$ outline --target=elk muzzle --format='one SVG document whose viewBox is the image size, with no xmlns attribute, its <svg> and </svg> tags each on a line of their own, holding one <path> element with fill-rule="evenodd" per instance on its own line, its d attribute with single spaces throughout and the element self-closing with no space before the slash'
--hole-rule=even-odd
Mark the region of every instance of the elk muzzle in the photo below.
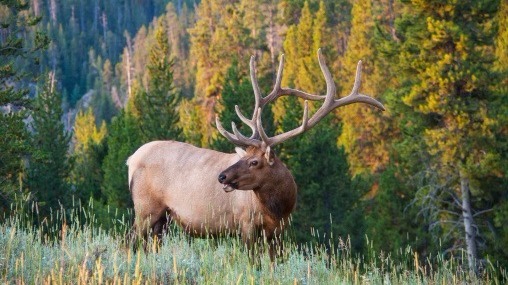
<svg viewBox="0 0 508 285">
<path fill-rule="evenodd" d="M 236 182 L 232 182 L 232 181 L 231 177 L 227 177 L 229 176 L 224 172 L 223 172 L 219 174 L 218 179 L 219 183 L 223 184 L 223 190 L 226 192 L 230 192 L 238 188 L 238 183 Z"/>
</svg>

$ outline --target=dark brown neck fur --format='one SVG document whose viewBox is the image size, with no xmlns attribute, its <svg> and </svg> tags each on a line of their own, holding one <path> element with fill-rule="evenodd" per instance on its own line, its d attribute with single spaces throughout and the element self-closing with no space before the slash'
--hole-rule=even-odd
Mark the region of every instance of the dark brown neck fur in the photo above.
<svg viewBox="0 0 508 285">
<path fill-rule="evenodd" d="M 278 158 L 275 158 L 274 169 L 281 169 L 278 171 L 273 171 L 271 179 L 267 179 L 272 182 L 263 186 L 254 191 L 263 206 L 270 216 L 277 220 L 283 219 L 288 217 L 294 209 L 296 202 L 297 189 L 293 177 L 289 171 Z"/>
</svg>

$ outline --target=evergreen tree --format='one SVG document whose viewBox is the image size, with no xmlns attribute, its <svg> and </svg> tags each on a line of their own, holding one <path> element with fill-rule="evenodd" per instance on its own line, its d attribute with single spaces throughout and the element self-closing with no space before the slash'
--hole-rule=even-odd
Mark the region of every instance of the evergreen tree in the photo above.
<svg viewBox="0 0 508 285">
<path fill-rule="evenodd" d="M 293 215 L 292 224 L 294 228 L 296 238 L 298 242 L 307 242 L 314 239 L 329 245 L 337 242 L 340 236 L 344 241 L 350 238 L 353 249 L 360 250 L 364 244 L 364 223 L 359 200 L 362 194 L 354 184 L 348 172 L 348 166 L 344 151 L 336 146 L 336 139 L 340 132 L 340 126 L 332 116 L 325 118 L 314 128 L 300 136 L 284 143 L 281 148 L 281 158 L 288 166 L 295 178 L 298 189 L 298 195 L 297 208 Z M 284 102 L 286 113 L 281 122 L 281 129 L 286 131 L 293 129 L 300 123 L 303 110 L 301 102 L 296 97 L 289 97 Z"/>
<path fill-rule="evenodd" d="M 248 71 L 248 55 L 262 54 L 262 50 L 256 50 L 255 40 L 250 36 L 254 35 L 246 24 L 244 17 L 248 15 L 240 3 L 230 2 L 223 0 L 207 0 L 201 2 L 197 10 L 198 20 L 193 28 L 189 30 L 191 45 L 191 54 L 196 70 L 195 98 L 194 103 L 199 104 L 205 115 L 202 119 L 207 127 L 203 135 L 208 143 L 216 131 L 211 129 L 214 109 L 218 99 L 221 95 L 226 73 L 234 58 L 238 60 L 239 69 Z M 264 60 L 259 62 L 265 64 L 268 62 Z M 264 34 L 259 31 L 255 35 Z M 259 55 L 259 59 L 266 58 Z"/>
<path fill-rule="evenodd" d="M 388 162 L 390 141 L 395 139 L 397 135 L 391 127 L 391 117 L 390 110 L 381 113 L 378 109 L 362 104 L 354 104 L 340 110 L 339 115 L 344 122 L 344 127 L 338 142 L 346 151 L 353 175 L 371 173 L 380 173 Z M 380 99 L 386 89 L 389 82 L 386 78 L 392 78 L 388 73 L 389 69 L 385 61 L 381 60 L 376 46 L 381 44 L 374 40 L 375 18 L 371 0 L 360 0 L 353 3 L 351 29 L 351 34 L 348 39 L 348 46 L 341 62 L 342 66 L 340 73 L 339 89 L 345 94 L 350 91 L 354 81 L 356 68 L 359 60 L 363 60 L 362 79 L 363 77 L 361 92 Z"/>
<path fill-rule="evenodd" d="M 391 164 L 379 176 L 373 187 L 376 190 L 370 192 L 374 197 L 365 200 L 366 222 L 366 236 L 372 241 L 371 245 L 373 252 L 395 253 L 401 249 L 409 246 L 414 250 L 424 255 L 423 258 L 426 258 L 425 251 L 427 251 L 426 242 L 430 237 L 426 227 L 421 225 L 417 215 L 418 210 L 414 207 L 410 207 L 414 195 L 412 187 L 407 185 L 406 181 L 400 177 L 401 171 L 398 166 Z"/>
<path fill-rule="evenodd" d="M 313 16 L 307 0 L 303 6 L 299 23 L 289 27 L 283 45 L 285 56 L 285 65 L 282 81 L 282 86 L 296 86 L 301 89 L 311 93 L 317 94 L 325 89 L 325 84 L 323 76 L 317 60 L 317 52 L 319 48 L 323 48 L 326 54 L 329 46 L 324 39 L 327 37 L 326 20 L 325 22 L 326 13 L 324 3 L 320 2 L 320 10 Z M 275 122 L 279 122 L 285 111 L 282 106 L 287 98 L 283 98 L 274 104 L 273 110 Z M 312 102 L 310 104 L 312 110 Z"/>
<path fill-rule="evenodd" d="M 254 104 L 252 87 L 247 77 L 238 69 L 238 65 L 235 60 L 227 72 L 223 89 L 222 94 L 216 107 L 216 114 L 221 122 L 222 122 L 226 125 L 234 121 L 238 128 L 243 134 L 248 135 L 252 132 L 248 126 L 243 125 L 239 119 L 235 111 L 235 105 L 237 105 L 247 118 L 251 116 L 250 112 Z M 219 135 L 212 139 L 210 146 L 214 149 L 225 152 L 233 152 L 235 146 L 221 135 Z"/>
<path fill-rule="evenodd" d="M 486 187 L 489 189 L 497 189 L 489 195 L 488 203 L 494 204 L 494 211 L 491 223 L 495 226 L 496 231 L 491 231 L 488 236 L 488 240 L 493 246 L 488 248 L 487 253 L 506 267 L 508 264 L 508 250 L 505 245 L 508 243 L 508 228 L 504 225 L 508 224 L 508 192 L 504 189 L 508 189 L 508 86 L 508 1 L 500 1 L 500 7 L 496 16 L 498 30 L 495 42 L 495 51 L 496 59 L 493 66 L 494 71 L 500 75 L 500 80 L 494 88 L 497 97 L 495 118 L 499 121 L 498 126 L 499 129 L 496 135 L 496 139 L 499 143 L 499 150 L 501 164 L 500 168 L 505 170 L 503 175 L 494 175 L 490 177 L 489 182 Z"/>
<path fill-rule="evenodd" d="M 438 6 L 434 1 L 420 1 L 407 4 L 398 26 L 402 41 L 397 52 L 400 56 L 398 63 L 402 86 L 401 101 L 411 109 L 405 116 L 416 118 L 421 117 L 418 136 L 423 143 L 423 147 L 429 156 L 429 171 L 424 173 L 426 186 L 418 194 L 422 201 L 430 202 L 421 205 L 426 209 L 434 209 L 428 214 L 440 227 L 442 231 L 452 238 L 453 245 L 466 250 L 470 270 L 476 270 L 481 253 L 478 247 L 478 229 L 480 225 L 476 214 L 480 197 L 487 195 L 492 190 L 482 187 L 482 180 L 498 168 L 500 158 L 496 151 L 496 133 L 498 121 L 492 116 L 498 107 L 489 86 L 496 77 L 488 71 L 493 61 L 492 47 L 495 30 L 491 29 L 493 14 L 497 8 L 497 1 L 458 2 L 452 1 L 440 1 Z M 456 211 L 458 219 L 448 213 Z"/>
<path fill-rule="evenodd" d="M 166 140 L 171 139 L 178 140 L 182 134 L 178 124 L 179 119 L 177 110 L 179 98 L 177 93 L 173 84 L 173 61 L 170 57 L 170 47 L 168 42 L 167 33 L 164 27 L 164 23 L 161 19 L 155 31 L 156 43 L 151 47 L 149 62 L 147 66 L 149 79 L 147 89 L 142 91 L 136 96 L 134 104 L 139 115 L 139 121 L 140 129 L 143 135 L 143 140 L 146 142 L 154 140 Z"/>
<path fill-rule="evenodd" d="M 235 106 L 238 105 L 242 113 L 250 119 L 252 116 L 254 104 L 254 98 L 252 85 L 245 71 L 239 70 L 238 64 L 235 59 L 228 70 L 223 88 L 222 94 L 218 101 L 215 112 L 221 122 L 226 126 L 231 123 L 234 122 L 241 133 L 247 136 L 251 135 L 252 131 L 248 126 L 244 125 L 238 117 L 235 110 Z M 217 133 L 210 143 L 210 147 L 217 150 L 225 152 L 233 152 L 235 146 L 221 135 Z M 269 133 L 273 130 L 273 116 L 270 109 L 266 109 L 262 115 L 262 119 L 265 131 Z"/>
<path fill-rule="evenodd" d="M 132 206 L 132 202 L 128 182 L 126 162 L 129 156 L 133 154 L 135 150 L 142 145 L 141 139 L 142 137 L 136 119 L 129 113 L 123 110 L 118 115 L 112 119 L 108 136 L 106 140 L 107 144 L 108 152 L 104 159 L 102 167 L 104 172 L 104 178 L 101 189 L 102 195 L 106 198 L 107 204 L 122 209 L 126 209 Z"/>
<path fill-rule="evenodd" d="M 68 148 L 70 140 L 70 134 L 65 131 L 62 119 L 63 114 L 62 107 L 61 95 L 54 90 L 54 75 L 50 73 L 50 77 L 44 84 L 41 91 L 35 100 L 32 126 L 33 132 L 31 139 L 32 150 L 28 168 L 28 172 L 26 183 L 29 190 L 34 196 L 35 200 L 39 203 L 39 210 L 42 217 L 47 216 L 51 210 L 55 211 L 60 209 L 60 205 L 64 206 L 69 205 L 71 194 L 69 187 L 69 179 L 71 162 L 68 156 Z"/>
<path fill-rule="evenodd" d="M 22 158 L 29 150 L 28 140 L 29 136 L 23 120 L 27 118 L 30 101 L 28 97 L 29 90 L 26 84 L 34 79 L 35 74 L 27 73 L 21 68 L 26 66 L 35 67 L 39 61 L 39 51 L 45 49 L 48 43 L 47 37 L 43 34 L 35 31 L 35 27 L 40 23 L 40 19 L 27 12 L 29 8 L 28 4 L 17 1 L 1 1 L 0 7 L 2 22 L 2 39 L 0 43 L 0 162 L 0 210 L 8 209 L 20 187 L 20 180 L 23 170 Z"/>
<path fill-rule="evenodd" d="M 206 147 L 210 144 L 209 138 L 207 134 L 209 130 L 209 126 L 208 126 L 202 122 L 207 115 L 206 110 L 195 99 L 189 100 L 185 99 L 180 103 L 179 114 L 180 120 L 180 124 L 182 131 L 183 136 L 185 141 L 196 146 Z"/>
<path fill-rule="evenodd" d="M 101 198 L 101 192 L 100 188 L 103 180 L 103 173 L 101 166 L 106 152 L 105 145 L 105 138 L 107 133 L 106 124 L 102 120 L 101 128 L 97 129 L 95 117 L 91 108 L 85 112 L 79 111 L 76 117 L 74 125 L 74 136 L 73 141 L 74 149 L 73 153 L 74 163 L 71 175 L 75 193 L 75 196 L 83 201 L 88 201 L 91 197 L 97 200 Z"/>
</svg>

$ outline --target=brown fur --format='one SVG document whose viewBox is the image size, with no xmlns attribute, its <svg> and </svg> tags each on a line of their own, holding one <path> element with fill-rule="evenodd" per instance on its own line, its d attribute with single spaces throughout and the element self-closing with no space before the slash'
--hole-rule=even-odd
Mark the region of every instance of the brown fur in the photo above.
<svg viewBox="0 0 508 285">
<path fill-rule="evenodd" d="M 189 235 L 204 237 L 239 233 L 246 244 L 251 247 L 260 237 L 265 237 L 270 245 L 270 255 L 273 261 L 275 253 L 275 243 L 287 224 L 289 216 L 295 207 L 297 190 L 293 177 L 286 166 L 271 152 L 268 159 L 262 149 L 250 146 L 243 157 L 238 154 L 227 154 L 195 147 L 188 144 L 174 141 L 155 141 L 143 145 L 128 159 L 129 177 L 135 213 L 134 229 L 137 236 L 146 237 L 149 232 L 160 235 L 165 223 L 171 220 L 177 222 Z M 224 185 L 218 182 L 219 174 L 227 174 L 227 183 L 237 183 L 235 191 L 225 192 Z M 256 167 L 249 164 L 254 160 L 258 161 Z"/>
</svg>

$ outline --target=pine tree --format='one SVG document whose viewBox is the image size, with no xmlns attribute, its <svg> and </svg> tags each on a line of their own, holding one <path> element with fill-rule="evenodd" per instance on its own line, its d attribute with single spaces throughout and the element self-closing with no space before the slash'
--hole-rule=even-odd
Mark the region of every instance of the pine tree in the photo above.
<svg viewBox="0 0 508 285">
<path fill-rule="evenodd" d="M 68 154 L 68 148 L 70 140 L 70 134 L 66 132 L 62 120 L 63 111 L 62 106 L 61 95 L 54 90 L 55 86 L 54 74 L 50 74 L 50 77 L 44 84 L 41 91 L 35 100 L 32 126 L 33 132 L 31 139 L 32 150 L 28 168 L 28 172 L 26 183 L 29 190 L 34 196 L 35 200 L 39 203 L 39 207 L 41 216 L 47 216 L 51 210 L 55 211 L 60 209 L 60 205 L 68 206 L 70 201 L 71 195 L 69 184 L 70 168 L 71 164 Z"/>
<path fill-rule="evenodd" d="M 419 194 L 423 201 L 431 201 L 431 205 L 425 204 L 425 209 L 436 209 L 430 216 L 440 224 L 440 229 L 450 233 L 454 245 L 466 250 L 470 270 L 476 271 L 481 253 L 478 248 L 477 238 L 478 220 L 475 216 L 477 202 L 481 196 L 488 195 L 489 190 L 482 187 L 482 179 L 498 168 L 499 157 L 496 151 L 496 143 L 495 134 L 498 122 L 492 115 L 497 108 L 490 86 L 494 77 L 488 72 L 493 60 L 492 48 L 493 42 L 492 16 L 497 8 L 497 1 L 460 2 L 444 1 L 437 5 L 432 1 L 419 1 L 407 5 L 398 26 L 402 40 L 398 49 L 402 96 L 401 101 L 410 107 L 410 112 L 404 116 L 421 117 L 418 136 L 430 158 L 425 178 L 427 184 Z M 458 214 L 459 219 L 455 219 L 447 213 L 455 210 Z M 459 233 L 453 229 L 462 229 Z"/>
<path fill-rule="evenodd" d="M 105 145 L 105 138 L 107 134 L 106 124 L 102 120 L 101 128 L 97 128 L 95 117 L 91 108 L 84 112 L 80 110 L 76 116 L 74 126 L 74 136 L 73 140 L 74 150 L 73 152 L 74 162 L 71 175 L 71 179 L 74 189 L 76 198 L 80 199 L 85 202 L 91 197 L 97 200 L 101 198 L 101 193 L 100 188 L 104 175 L 101 166 L 106 152 Z"/>
<path fill-rule="evenodd" d="M 425 252 L 430 249 L 426 246 L 426 241 L 431 237 L 426 227 L 421 223 L 417 215 L 418 210 L 414 207 L 410 207 L 414 195 L 412 187 L 408 185 L 406 180 L 401 179 L 401 167 L 391 164 L 378 177 L 374 187 L 377 190 L 369 192 L 375 196 L 365 200 L 365 205 L 366 235 L 372 242 L 372 250 L 377 253 L 381 252 L 390 253 L 394 253 L 408 246 L 421 254 L 426 258 Z"/>
<path fill-rule="evenodd" d="M 508 196 L 506 190 L 508 186 L 508 95 L 508 1 L 500 1 L 500 6 L 496 17 L 498 29 L 497 35 L 495 41 L 495 59 L 493 67 L 494 71 L 500 75 L 500 80 L 493 89 L 497 95 L 497 111 L 494 116 L 499 122 L 496 136 L 499 146 L 498 151 L 500 155 L 501 164 L 500 168 L 505 170 L 503 176 L 498 175 L 492 176 L 486 188 L 498 190 L 489 195 L 488 203 L 495 204 L 492 220 L 496 230 L 489 233 L 488 237 L 490 242 L 493 246 L 489 247 L 487 253 L 498 261 L 504 266 L 508 266 L 508 250 L 505 245 L 508 243 L 508 228 L 504 225 L 508 224 Z"/>
<path fill-rule="evenodd" d="M 31 13 L 27 13 L 28 4 L 15 1 L 1 1 L 0 8 L 3 12 L 2 16 L 2 40 L 0 44 L 0 165 L 0 210 L 8 209 L 16 193 L 19 193 L 21 176 L 23 171 L 22 157 L 29 151 L 29 135 L 23 120 L 27 118 L 30 101 L 28 97 L 29 90 L 26 84 L 34 79 L 35 74 L 27 73 L 21 68 L 25 66 L 34 67 L 39 63 L 39 51 L 45 49 L 48 43 L 47 37 L 43 34 L 34 30 L 40 22 L 40 18 L 34 17 Z"/>
<path fill-rule="evenodd" d="M 215 112 L 221 122 L 226 126 L 231 123 L 234 122 L 241 133 L 247 136 L 251 135 L 252 131 L 248 126 L 244 125 L 238 117 L 235 110 L 237 104 L 242 113 L 249 118 L 252 117 L 254 102 L 254 98 L 252 86 L 250 79 L 245 71 L 240 70 L 237 61 L 234 60 L 226 75 L 225 82 L 223 88 L 222 94 L 218 101 Z M 235 146 L 221 135 L 218 133 L 211 140 L 210 147 L 217 150 L 225 152 L 233 152 Z M 265 109 L 262 115 L 262 119 L 265 131 L 269 133 L 273 130 L 273 116 L 270 109 Z M 258 82 L 260 86 L 263 84 Z"/>
<path fill-rule="evenodd" d="M 261 50 L 256 50 L 255 39 L 251 38 L 252 34 L 244 19 L 245 13 L 241 4 L 220 0 L 207 0 L 200 3 L 197 12 L 199 16 L 195 26 L 190 30 L 191 54 L 196 71 L 196 78 L 194 103 L 199 104 L 205 115 L 202 119 L 207 127 L 202 135 L 207 143 L 217 132 L 211 127 L 214 116 L 213 112 L 218 99 L 221 95 L 226 73 L 234 59 L 238 60 L 239 70 L 248 70 L 248 55 L 262 54 Z M 263 60 L 259 62 L 265 64 L 269 61 Z M 258 59 L 265 59 L 262 55 Z"/>
<path fill-rule="evenodd" d="M 286 58 L 284 72 L 282 79 L 282 86 L 296 86 L 301 89 L 314 94 L 321 92 L 326 88 L 323 76 L 317 60 L 317 52 L 319 48 L 323 48 L 325 54 L 332 54 L 331 47 L 325 39 L 329 36 L 326 24 L 326 14 L 324 2 L 320 2 L 318 10 L 314 16 L 310 9 L 308 2 L 306 1 L 302 9 L 299 23 L 289 27 L 283 45 Z M 274 104 L 274 118 L 277 123 L 284 113 L 284 108 L 280 106 L 287 99 L 283 98 Z"/>
<path fill-rule="evenodd" d="M 237 116 L 235 110 L 235 105 L 238 105 L 244 114 L 249 117 L 251 116 L 250 112 L 254 104 L 252 87 L 246 75 L 239 70 L 237 62 L 233 62 L 232 66 L 228 70 L 226 76 L 222 94 L 216 107 L 216 113 L 218 116 L 220 121 L 226 125 L 231 122 L 235 122 L 238 128 L 243 134 L 250 135 L 251 131 L 249 127 L 243 125 Z M 234 145 L 221 135 L 219 135 L 212 139 L 210 146 L 214 149 L 225 152 L 234 152 Z"/>
<path fill-rule="evenodd" d="M 170 47 L 168 42 L 167 33 L 162 20 L 160 20 L 155 32 L 155 44 L 151 47 L 149 62 L 147 66 L 148 74 L 148 83 L 147 90 L 142 90 L 136 97 L 134 102 L 139 118 L 140 129 L 143 135 L 143 140 L 146 142 L 154 140 L 166 140 L 170 139 L 177 140 L 180 138 L 181 134 L 178 124 L 179 119 L 177 110 L 179 97 L 173 84 L 173 61 L 170 57 Z"/>
<path fill-rule="evenodd" d="M 129 156 L 133 154 L 135 150 L 142 145 L 141 138 L 141 134 L 135 117 L 123 110 L 113 119 L 109 129 L 109 133 L 106 140 L 107 144 L 108 152 L 104 159 L 102 167 L 104 174 L 104 179 L 101 188 L 102 194 L 106 199 L 107 204 L 122 209 L 126 209 L 132 206 L 132 202 L 128 182 L 126 162 Z"/>
<path fill-rule="evenodd" d="M 354 183 L 348 172 L 348 165 L 344 151 L 336 146 L 335 140 L 340 133 L 340 126 L 334 118 L 330 116 L 323 119 L 317 126 L 300 136 L 284 143 L 281 148 L 280 157 L 288 166 L 295 178 L 298 189 L 298 195 L 297 208 L 294 213 L 292 223 L 297 241 L 302 242 L 307 242 L 314 238 L 328 245 L 337 242 L 340 236 L 344 241 L 349 238 L 354 249 L 359 251 L 364 245 L 364 223 L 359 200 L 362 194 L 357 187 L 353 187 Z M 286 113 L 282 120 L 281 129 L 287 131 L 296 127 L 303 113 L 302 103 L 296 97 L 289 97 L 284 102 Z"/>
<path fill-rule="evenodd" d="M 345 124 L 338 143 L 344 147 L 347 153 L 353 175 L 371 173 L 379 173 L 387 165 L 389 158 L 389 141 L 396 138 L 396 133 L 390 128 L 392 115 L 388 112 L 380 112 L 375 108 L 362 104 L 355 104 L 340 110 L 339 115 Z M 360 0 L 353 3 L 352 13 L 351 34 L 348 40 L 348 46 L 345 54 L 341 61 L 342 65 L 339 84 L 343 94 L 347 94 L 353 85 L 355 71 L 359 60 L 363 61 L 362 77 L 363 79 L 361 92 L 380 99 L 386 89 L 389 82 L 386 78 L 391 78 L 388 73 L 388 69 L 384 61 L 380 59 L 379 52 L 376 46 L 381 44 L 374 41 L 375 19 L 371 0 Z"/>
</svg>

